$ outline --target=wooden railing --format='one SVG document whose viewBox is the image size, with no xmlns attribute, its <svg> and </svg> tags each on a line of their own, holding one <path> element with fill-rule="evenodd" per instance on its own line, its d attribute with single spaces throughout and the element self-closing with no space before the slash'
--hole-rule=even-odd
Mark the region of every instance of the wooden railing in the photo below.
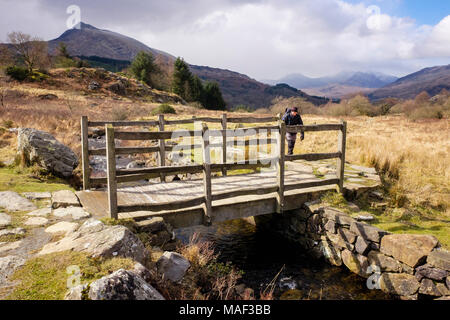
<svg viewBox="0 0 450 320">
<path fill-rule="evenodd" d="M 341 192 L 343 192 L 346 137 L 346 122 L 342 121 L 338 124 L 327 124 L 296 126 L 286 126 L 279 117 L 261 118 L 228 118 L 225 113 L 221 118 L 198 118 L 175 120 L 167 120 L 161 115 L 157 121 L 88 121 L 87 117 L 81 117 L 83 182 L 84 190 L 89 190 L 92 186 L 107 185 L 109 210 L 109 216 L 117 220 L 119 212 L 176 210 L 196 206 L 203 205 L 205 213 L 204 224 L 210 224 L 212 217 L 212 201 L 247 195 L 261 195 L 277 192 L 277 212 L 282 212 L 284 203 L 284 192 L 291 190 L 337 184 Z M 203 173 L 204 194 L 196 198 L 168 203 L 144 203 L 129 205 L 118 205 L 117 196 L 117 184 L 155 178 L 160 178 L 163 183 L 167 175 L 187 174 Z M 244 140 L 242 146 L 265 144 L 276 144 L 278 148 L 276 157 L 261 159 L 247 159 L 239 163 L 227 163 L 227 146 L 234 145 L 235 141 L 227 141 L 227 137 L 234 137 L 235 130 L 227 129 L 227 123 L 269 123 L 278 121 L 277 125 L 245 128 L 243 130 L 252 129 L 251 133 L 243 135 L 247 138 L 256 133 L 271 131 L 277 131 L 277 140 L 270 137 L 266 140 L 254 139 Z M 212 172 L 221 172 L 225 176 L 229 170 L 254 169 L 265 167 L 270 167 L 272 162 L 276 162 L 277 182 L 276 186 L 262 187 L 254 187 L 222 193 L 212 194 Z M 201 131 L 185 131 L 190 137 L 202 137 L 202 143 L 197 145 L 193 143 L 187 146 L 177 147 L 194 150 L 198 148 L 202 149 L 203 160 L 201 164 L 197 164 L 178 166 L 165 166 L 165 152 L 173 150 L 173 146 L 166 145 L 165 141 L 171 139 L 174 131 L 165 131 L 165 125 L 189 124 L 197 121 L 203 122 Z M 320 131 L 339 131 L 338 152 L 329 153 L 285 155 L 285 141 L 287 132 L 317 132 Z M 312 161 L 337 158 L 337 174 L 336 178 L 292 184 L 285 186 L 285 162 L 297 160 Z M 126 154 L 154 153 L 159 153 L 158 167 L 135 169 L 116 169 L 116 156 Z M 107 157 L 107 176 L 103 178 L 90 178 L 89 155 L 101 155 Z M 105 126 L 106 148 L 90 150 L 88 140 L 88 127 L 100 127 Z M 115 147 L 115 139 L 122 140 L 159 140 L 158 146 L 148 147 Z M 144 131 L 131 132 L 127 131 L 118 131 L 114 128 L 131 126 L 156 127 L 160 130 L 156 132 Z M 210 163 L 210 149 L 222 147 L 222 163 Z M 209 130 L 205 122 L 222 123 L 222 130 Z M 209 144 L 212 136 L 223 137 L 222 144 Z"/>
</svg>

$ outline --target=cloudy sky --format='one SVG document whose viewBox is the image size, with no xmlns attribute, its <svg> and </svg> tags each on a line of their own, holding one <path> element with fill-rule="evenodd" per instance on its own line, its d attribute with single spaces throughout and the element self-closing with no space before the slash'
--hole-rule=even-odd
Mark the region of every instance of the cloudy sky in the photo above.
<svg viewBox="0 0 450 320">
<path fill-rule="evenodd" d="M 446 0 L 228 0 L 166 0 L 162 1 L 112 0 L 0 0 L 0 40 L 5 42 L 7 33 L 14 30 L 20 30 L 49 40 L 57 37 L 66 30 L 69 16 L 66 12 L 69 5 L 80 6 L 82 21 L 103 29 L 115 31 L 137 39 L 154 48 L 185 58 L 189 63 L 229 69 L 243 73 L 257 79 L 277 79 L 291 73 L 301 73 L 312 77 L 330 75 L 344 70 L 363 71 L 377 71 L 402 76 L 427 66 L 450 64 L 450 1 Z"/>
</svg>

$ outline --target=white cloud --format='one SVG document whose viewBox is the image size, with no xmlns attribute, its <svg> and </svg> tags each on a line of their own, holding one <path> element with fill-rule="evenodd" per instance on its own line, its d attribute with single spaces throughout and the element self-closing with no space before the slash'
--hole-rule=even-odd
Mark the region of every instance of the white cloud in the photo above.
<svg viewBox="0 0 450 320">
<path fill-rule="evenodd" d="M 312 76 L 328 75 L 343 70 L 377 70 L 398 75 L 408 73 L 431 64 L 450 63 L 450 15 L 435 26 L 418 25 L 410 18 L 390 16 L 375 7 L 363 3 L 352 4 L 342 0 L 213 0 L 123 1 L 117 0 L 103 1 L 77 0 L 84 21 L 98 27 L 120 32 L 138 39 L 150 46 L 184 58 L 190 63 L 231 69 L 259 79 L 281 77 L 289 73 L 302 73 Z M 73 0 L 52 1 L 48 0 L 30 0 L 24 1 L 0 0 L 0 36 L 8 29 L 19 29 L 48 38 L 63 32 L 66 18 L 65 9 Z M 3 10 L 6 5 L 16 7 L 12 10 Z M 384 1 L 373 1 L 383 7 Z M 16 12 L 16 16 L 5 13 Z"/>
</svg>

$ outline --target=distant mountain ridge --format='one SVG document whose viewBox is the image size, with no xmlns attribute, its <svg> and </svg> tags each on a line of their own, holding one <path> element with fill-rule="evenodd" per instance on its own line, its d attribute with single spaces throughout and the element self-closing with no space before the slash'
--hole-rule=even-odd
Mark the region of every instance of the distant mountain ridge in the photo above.
<svg viewBox="0 0 450 320">
<path fill-rule="evenodd" d="M 345 71 L 332 76 L 313 78 L 308 77 L 302 74 L 292 74 L 284 77 L 278 80 L 267 80 L 268 84 L 282 83 L 286 83 L 298 89 L 311 88 L 317 88 L 332 85 L 339 85 L 360 87 L 367 88 L 380 88 L 397 80 L 398 78 L 396 77 L 375 72 L 357 72 Z"/>
<path fill-rule="evenodd" d="M 379 100 L 390 97 L 405 99 L 412 99 L 425 90 L 430 96 L 438 95 L 443 89 L 450 90 L 450 65 L 440 66 L 426 68 L 401 78 L 393 83 L 379 89 L 370 94 L 369 97 L 372 100 Z"/>
<path fill-rule="evenodd" d="M 332 76 L 313 78 L 308 77 L 302 74 L 292 74 L 277 80 L 264 81 L 269 84 L 282 83 L 286 83 L 300 90 L 311 92 L 328 97 L 339 98 L 352 93 L 362 92 L 366 93 L 371 92 L 375 89 L 380 88 L 397 80 L 398 78 L 396 77 L 376 72 L 360 72 L 344 71 Z"/>
<path fill-rule="evenodd" d="M 150 51 L 156 58 L 157 63 L 165 65 L 165 69 L 169 71 L 173 70 L 173 64 L 176 58 L 172 55 L 150 47 L 132 38 L 111 31 L 99 29 L 91 25 L 85 23 L 81 23 L 81 28 L 68 30 L 56 39 L 49 41 L 49 53 L 54 54 L 60 42 L 64 42 L 71 56 L 105 58 L 123 61 L 131 61 L 139 51 Z M 218 82 L 222 90 L 223 96 L 229 107 L 233 107 L 239 105 L 245 105 L 253 109 L 271 106 L 272 100 L 279 96 L 286 97 L 302 97 L 313 104 L 318 105 L 327 103 L 328 99 L 317 97 L 313 97 L 301 91 L 291 87 L 277 86 L 273 87 L 255 80 L 245 75 L 232 71 L 215 68 L 190 65 L 192 72 L 204 80 L 214 81 Z"/>
</svg>

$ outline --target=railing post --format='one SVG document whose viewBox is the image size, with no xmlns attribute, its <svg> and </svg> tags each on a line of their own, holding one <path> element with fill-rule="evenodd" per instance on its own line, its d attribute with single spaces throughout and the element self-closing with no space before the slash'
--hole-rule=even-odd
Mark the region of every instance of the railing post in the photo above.
<svg viewBox="0 0 450 320">
<path fill-rule="evenodd" d="M 277 213 L 282 213 L 284 205 L 284 187 L 285 165 L 285 148 L 286 130 L 286 126 L 284 122 L 280 120 L 279 125 L 278 143 L 279 149 L 279 156 L 277 164 L 277 183 L 278 187 L 277 198 Z"/>
<path fill-rule="evenodd" d="M 224 113 L 222 116 L 222 129 L 224 130 L 222 135 L 223 139 L 222 159 L 222 163 L 225 164 L 227 163 L 227 140 L 226 136 L 227 124 L 227 114 Z M 225 167 L 223 167 L 222 170 L 222 174 L 223 176 L 227 176 L 227 171 Z"/>
<path fill-rule="evenodd" d="M 340 158 L 338 158 L 337 165 L 337 177 L 339 180 L 339 185 L 338 185 L 340 193 L 344 193 L 344 182 L 345 162 L 346 144 L 346 140 L 347 122 L 342 120 L 341 121 L 342 126 L 340 132 L 339 130 L 338 145 L 338 152 L 340 152 Z"/>
<path fill-rule="evenodd" d="M 205 202 L 204 207 L 205 211 L 204 224 L 207 225 L 211 225 L 212 221 L 212 195 L 211 172 L 211 164 L 209 144 L 209 140 L 208 129 L 207 124 L 202 127 L 203 136 L 202 134 L 203 140 L 202 146 L 203 152 L 203 174 L 204 190 Z"/>
<path fill-rule="evenodd" d="M 83 183 L 83 190 L 89 190 L 90 188 L 90 176 L 89 157 L 89 153 L 88 130 L 88 117 L 86 116 L 82 116 L 81 119 L 81 133 L 82 155 L 82 161 Z"/>
<path fill-rule="evenodd" d="M 159 139 L 159 146 L 160 150 L 159 153 L 158 166 L 162 167 L 165 166 L 165 140 L 163 139 Z M 164 131 L 165 124 L 164 115 L 159 115 L 159 131 Z M 166 182 L 166 178 L 165 174 L 161 173 L 160 177 L 160 181 L 162 182 Z"/>
<path fill-rule="evenodd" d="M 114 219 L 118 219 L 118 209 L 117 192 L 116 169 L 115 143 L 114 130 L 113 125 L 105 125 L 106 139 L 106 143 L 107 165 L 107 174 L 108 196 L 109 212 L 110 218 Z"/>
</svg>

